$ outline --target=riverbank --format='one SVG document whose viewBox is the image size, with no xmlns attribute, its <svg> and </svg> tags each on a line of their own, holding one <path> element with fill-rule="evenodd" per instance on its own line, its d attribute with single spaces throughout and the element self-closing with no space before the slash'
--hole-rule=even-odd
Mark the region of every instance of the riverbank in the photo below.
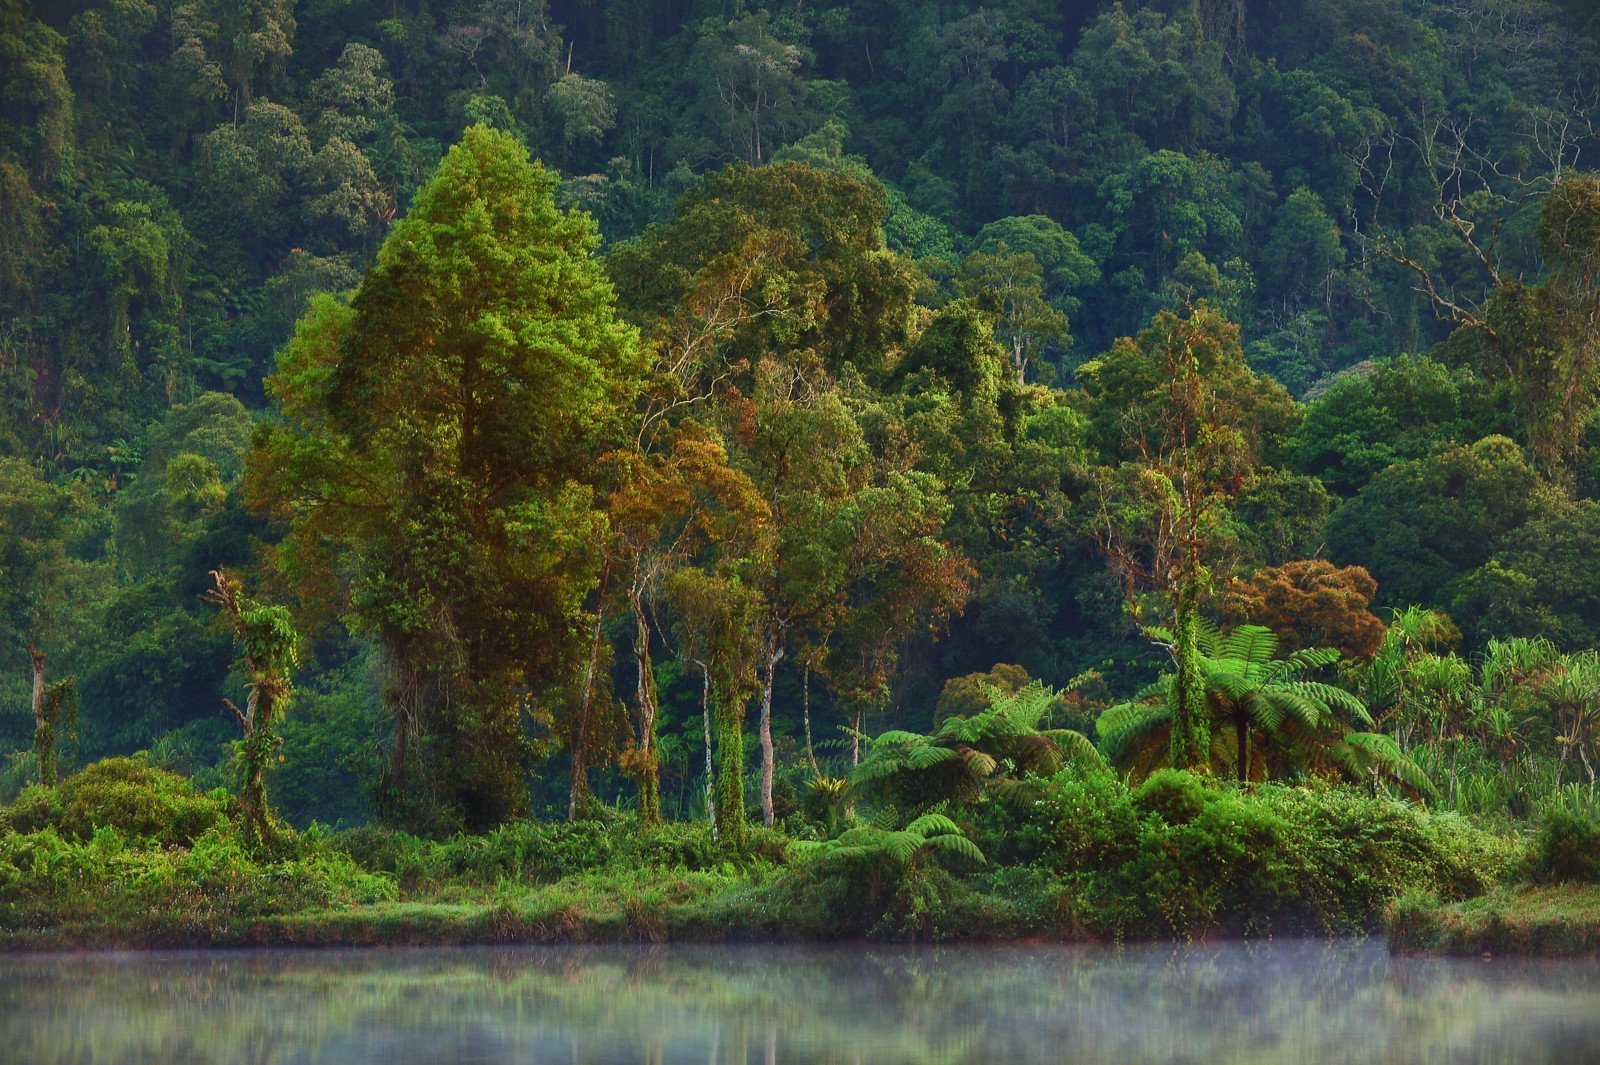
<svg viewBox="0 0 1600 1065">
<path fill-rule="evenodd" d="M 1600 957 L 1600 885 L 1555 884 L 1500 887 L 1478 898 L 1449 903 L 1426 897 L 1406 896 L 1396 902 L 1387 919 L 1390 947 L 1396 953 L 1425 953 L 1464 956 L 1509 954 L 1554 957 Z"/>
</svg>

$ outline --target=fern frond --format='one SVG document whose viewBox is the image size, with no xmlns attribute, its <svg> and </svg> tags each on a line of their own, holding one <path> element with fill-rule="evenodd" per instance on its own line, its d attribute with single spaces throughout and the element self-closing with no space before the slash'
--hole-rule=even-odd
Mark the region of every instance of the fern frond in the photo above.
<svg viewBox="0 0 1600 1065">
<path fill-rule="evenodd" d="M 918 817 L 905 827 L 905 831 L 924 836 L 940 833 L 961 833 L 961 829 L 951 818 L 941 813 L 927 813 Z"/>
<path fill-rule="evenodd" d="M 985 857 L 975 843 L 963 835 L 949 834 L 931 837 L 925 840 L 925 845 L 931 849 L 949 851 L 981 863 L 986 862 Z"/>
<path fill-rule="evenodd" d="M 1258 666 L 1263 665 L 1275 657 L 1278 645 L 1278 638 L 1272 630 L 1264 626 L 1247 624 L 1235 628 L 1220 640 L 1215 657 L 1232 659 Z"/>
</svg>

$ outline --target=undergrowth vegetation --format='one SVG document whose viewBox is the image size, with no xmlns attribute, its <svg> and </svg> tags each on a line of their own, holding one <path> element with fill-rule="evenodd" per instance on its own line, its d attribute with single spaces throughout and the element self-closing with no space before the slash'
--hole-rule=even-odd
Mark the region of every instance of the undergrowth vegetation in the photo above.
<svg viewBox="0 0 1600 1065">
<path fill-rule="evenodd" d="M 245 846 L 240 806 L 225 791 L 201 792 L 187 779 L 134 758 L 96 763 L 52 789 L 30 788 L 0 814 L 0 941 L 10 946 L 131 944 L 451 942 L 515 939 L 992 939 L 1026 937 L 1099 940 L 1365 931 L 1407 890 L 1446 900 L 1474 898 L 1533 869 L 1578 871 L 1594 853 L 1572 815 L 1551 815 L 1535 847 L 1463 819 L 1341 785 L 1235 787 L 1172 770 L 1157 772 L 1135 788 L 1103 764 L 1081 759 L 996 794 L 977 790 L 909 816 L 854 791 L 816 818 L 797 812 L 777 831 L 752 826 L 740 848 L 716 840 L 708 823 L 649 825 L 621 812 L 569 823 L 513 822 L 486 834 L 433 839 L 385 829 L 281 831 L 267 849 Z"/>
</svg>

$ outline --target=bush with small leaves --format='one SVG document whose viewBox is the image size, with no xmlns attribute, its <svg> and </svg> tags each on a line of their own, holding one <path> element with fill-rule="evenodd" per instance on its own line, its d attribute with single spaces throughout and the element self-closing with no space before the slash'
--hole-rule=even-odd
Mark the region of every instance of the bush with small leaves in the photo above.
<svg viewBox="0 0 1600 1065">
<path fill-rule="evenodd" d="M 127 836 L 148 839 L 163 845 L 188 845 L 208 831 L 228 824 L 232 802 L 225 791 L 199 792 L 189 778 L 153 767 L 138 756 L 100 760 L 62 781 L 55 789 L 34 786 L 25 790 L 6 812 L 6 821 L 15 832 L 27 833 L 53 827 L 64 839 L 87 840 L 100 828 L 112 828 Z"/>
<path fill-rule="evenodd" d="M 1532 878 L 1542 882 L 1600 883 L 1600 824 L 1591 818 L 1556 805 L 1544 813 L 1529 867 Z"/>
</svg>

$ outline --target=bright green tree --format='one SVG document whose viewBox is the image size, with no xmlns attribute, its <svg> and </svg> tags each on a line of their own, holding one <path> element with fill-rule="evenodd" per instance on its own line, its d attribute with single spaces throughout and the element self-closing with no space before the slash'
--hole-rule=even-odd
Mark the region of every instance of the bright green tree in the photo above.
<svg viewBox="0 0 1600 1065">
<path fill-rule="evenodd" d="M 1203 304 L 1185 318 L 1164 311 L 1138 338 L 1121 341 L 1109 354 L 1081 368 L 1092 405 L 1092 422 L 1111 457 L 1123 461 L 1105 477 L 1097 532 L 1114 570 L 1124 581 L 1135 619 L 1142 621 L 1140 595 L 1153 591 L 1162 597 L 1173 621 L 1166 634 L 1152 637 L 1170 650 L 1177 671 L 1166 693 L 1171 702 L 1170 761 L 1174 767 L 1204 769 L 1209 765 L 1210 715 L 1206 712 L 1201 649 L 1201 599 L 1212 582 L 1207 560 L 1242 481 L 1281 440 L 1295 413 L 1283 389 L 1258 378 L 1245 366 L 1236 328 Z"/>
<path fill-rule="evenodd" d="M 513 135 L 475 126 L 451 152 L 381 248 L 377 262 L 348 303 L 322 296 L 302 320 L 269 386 L 283 420 L 260 438 L 251 462 L 249 495 L 290 522 L 282 564 L 306 600 L 337 595 L 343 619 L 381 644 L 390 671 L 384 696 L 395 728 L 385 788 L 391 811 L 433 825 L 493 826 L 525 808 L 529 755 L 522 720 L 541 691 L 565 679 L 580 653 L 583 605 L 597 578 L 606 522 L 593 484 L 593 462 L 627 411 L 640 369 L 636 334 L 613 318 L 611 288 L 591 254 L 597 239 L 589 218 L 554 207 L 555 176 L 536 164 Z"/>
</svg>

